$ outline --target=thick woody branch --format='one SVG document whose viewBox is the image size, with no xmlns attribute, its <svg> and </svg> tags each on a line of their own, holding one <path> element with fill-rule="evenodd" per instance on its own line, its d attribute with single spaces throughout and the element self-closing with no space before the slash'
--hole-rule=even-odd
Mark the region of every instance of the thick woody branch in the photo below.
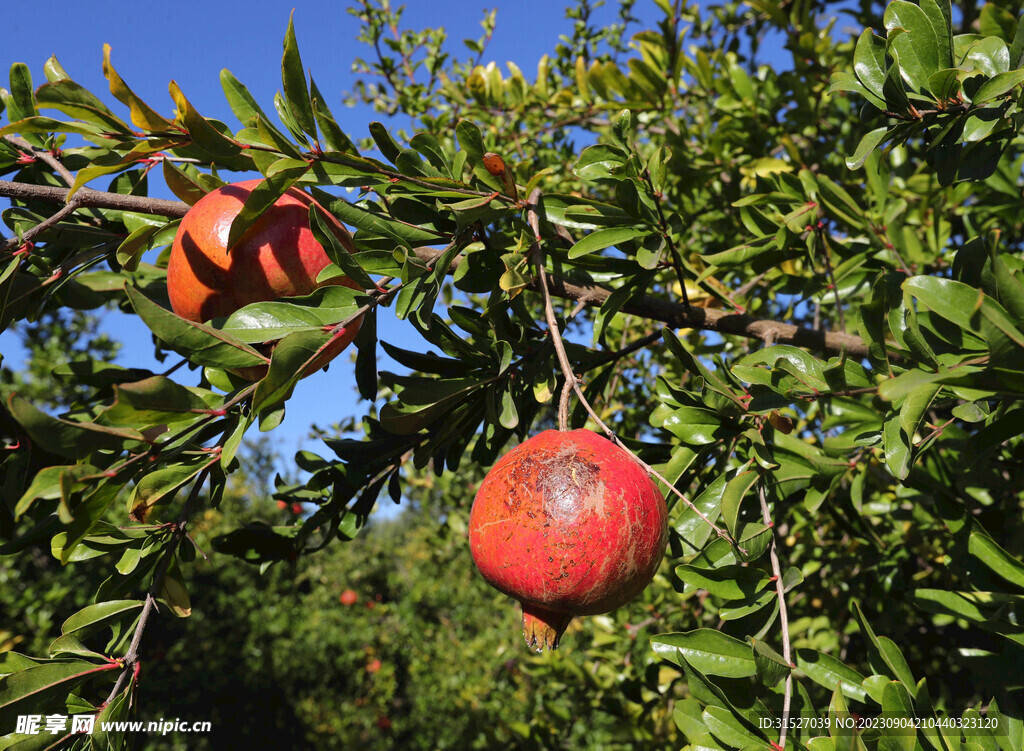
<svg viewBox="0 0 1024 751">
<path fill-rule="evenodd" d="M 118 194 L 99 191 L 83 187 L 74 194 L 80 208 L 101 208 L 123 210 L 174 218 L 183 217 L 190 207 L 186 203 L 179 201 Z M 61 188 L 0 180 L 0 196 L 22 200 L 39 200 L 65 204 L 69 190 Z"/>
<path fill-rule="evenodd" d="M 868 347 L 861 338 L 850 334 L 801 327 L 769 319 L 761 319 L 722 310 L 694 307 L 650 296 L 641 296 L 624 305 L 621 312 L 664 323 L 673 328 L 691 328 L 741 336 L 769 343 L 788 344 L 828 354 L 839 354 L 845 350 L 850 356 L 858 359 L 868 356 Z M 177 201 L 116 194 L 82 188 L 74 194 L 81 207 L 120 209 L 175 218 L 183 216 L 190 209 L 187 203 Z M 613 292 L 592 282 L 573 281 L 553 275 L 548 278 L 549 289 L 552 294 L 598 308 Z M 65 203 L 68 191 L 55 187 L 0 181 L 0 195 L 21 200 L 40 200 Z M 443 252 L 435 248 L 416 248 L 417 257 L 429 264 Z M 459 262 L 457 257 L 449 270 L 453 272 Z"/>
</svg>

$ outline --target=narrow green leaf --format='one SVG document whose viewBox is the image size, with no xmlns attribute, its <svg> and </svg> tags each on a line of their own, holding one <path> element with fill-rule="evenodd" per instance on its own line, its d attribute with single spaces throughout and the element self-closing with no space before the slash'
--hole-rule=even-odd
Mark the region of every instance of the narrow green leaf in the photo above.
<svg viewBox="0 0 1024 751">
<path fill-rule="evenodd" d="M 886 49 L 885 40 L 877 36 L 869 29 L 865 29 L 856 43 L 854 57 L 854 71 L 857 78 L 870 93 L 884 104 L 885 98 L 883 87 L 887 67 L 885 53 Z"/>
<path fill-rule="evenodd" d="M 161 307 L 147 298 L 139 290 L 127 284 L 125 290 L 129 300 L 136 312 L 151 331 L 172 349 L 198 364 L 221 368 L 242 368 L 267 364 L 268 359 L 247 344 L 209 326 L 186 320 Z"/>
<path fill-rule="evenodd" d="M 16 719 L 19 715 L 51 713 L 54 707 L 63 707 L 62 702 L 69 692 L 73 691 L 87 679 L 100 671 L 122 669 L 114 663 L 98 665 L 90 661 L 74 660 L 42 664 L 5 675 L 0 683 L 0 727 L 7 729 L 15 727 Z"/>
<path fill-rule="evenodd" d="M 192 139 L 194 145 L 214 158 L 225 158 L 229 159 L 238 155 L 241 151 L 241 147 L 223 134 L 208 121 L 198 113 L 180 89 L 176 82 L 172 80 L 169 84 L 169 91 L 172 98 L 175 103 L 178 115 Z"/>
<path fill-rule="evenodd" d="M 735 600 L 747 598 L 758 593 L 768 585 L 770 579 L 766 573 L 756 567 L 733 565 L 710 569 L 694 565 L 681 565 L 675 568 L 676 575 L 689 586 L 705 590 L 714 596 L 727 600 Z"/>
<path fill-rule="evenodd" d="M 975 93 L 972 99 L 972 105 L 977 106 L 1005 95 L 1024 82 L 1024 70 L 1015 70 L 999 74 L 983 83 Z"/>
<path fill-rule="evenodd" d="M 660 657 L 679 665 L 687 662 L 704 674 L 735 678 L 741 678 L 756 675 L 756 666 L 750 649 L 744 642 L 712 629 L 704 628 L 684 633 L 668 633 L 652 637 L 651 646 Z"/>
<path fill-rule="evenodd" d="M 975 528 L 970 534 L 968 548 L 970 554 L 976 557 L 987 567 L 1007 581 L 1016 586 L 1024 588 L 1024 565 L 1019 560 L 1004 549 L 983 531 Z"/>
<path fill-rule="evenodd" d="M 257 184 L 247 196 L 241 209 L 232 221 L 227 241 L 227 248 L 229 253 L 258 219 L 301 177 L 309 170 L 309 163 L 280 171 Z"/>
<path fill-rule="evenodd" d="M 574 244 L 568 253 L 569 259 L 575 259 L 602 249 L 652 234 L 652 230 L 627 227 L 611 227 L 604 229 L 600 229 L 590 233 Z"/>
<path fill-rule="evenodd" d="M 397 161 L 399 154 L 403 151 L 400 145 L 396 142 L 382 123 L 374 121 L 370 123 L 369 128 L 370 133 L 381 154 L 389 161 L 393 164 Z"/>
<path fill-rule="evenodd" d="M 343 270 L 346 276 L 353 281 L 362 289 L 370 289 L 374 287 L 374 283 L 352 255 L 354 247 L 350 238 L 346 237 L 347 242 L 343 242 L 338 236 L 330 221 L 325 214 L 325 210 L 317 203 L 312 203 L 309 209 L 309 225 L 316 239 L 321 245 L 333 263 Z"/>
<path fill-rule="evenodd" d="M 742 472 L 729 481 L 723 493 L 721 505 L 723 519 L 729 532 L 735 537 L 738 533 L 737 520 L 742 500 L 758 480 L 759 476 L 758 472 Z"/>
<path fill-rule="evenodd" d="M 862 685 L 864 677 L 856 671 L 830 655 L 811 649 L 797 649 L 796 654 L 796 662 L 798 666 L 809 678 L 825 688 L 834 689 L 838 684 L 844 696 L 859 701 L 863 701 L 867 698 L 867 694 Z"/>
<path fill-rule="evenodd" d="M 266 115 L 249 91 L 226 67 L 220 71 L 220 82 L 229 105 L 236 117 L 244 127 L 254 127 L 258 119 L 268 120 Z"/>
<path fill-rule="evenodd" d="M 275 346 L 267 375 L 261 380 L 253 398 L 253 410 L 258 413 L 277 407 L 289 398 L 296 383 L 306 370 L 324 351 L 332 340 L 332 335 L 320 329 L 289 334 Z"/>
<path fill-rule="evenodd" d="M 878 145 L 885 139 L 889 132 L 887 127 L 883 126 L 867 133 L 860 141 L 853 155 L 846 158 L 846 164 L 849 169 L 855 170 L 860 168 Z"/>
<path fill-rule="evenodd" d="M 116 72 L 110 60 L 111 46 L 105 43 L 103 50 L 104 55 L 103 70 L 104 75 L 108 80 L 111 94 L 130 109 L 131 121 L 136 127 L 148 131 L 163 131 L 174 130 L 173 123 L 159 115 L 137 96 L 124 82 Z"/>
<path fill-rule="evenodd" d="M 61 634 L 68 635 L 87 630 L 88 634 L 80 635 L 81 639 L 109 624 L 113 620 L 142 607 L 145 603 L 140 600 L 114 600 L 89 605 L 66 619 L 61 626 Z"/>
<path fill-rule="evenodd" d="M 204 400 L 193 391 L 164 376 L 154 376 L 139 381 L 114 385 L 115 401 L 101 413 L 97 420 L 110 425 L 161 425 L 194 418 L 212 411 Z"/>
<path fill-rule="evenodd" d="M 285 37 L 282 61 L 282 82 L 289 113 L 301 129 L 312 138 L 316 139 L 317 135 L 305 70 L 302 63 L 295 34 L 293 21 L 294 9 L 290 15 Z"/>
</svg>

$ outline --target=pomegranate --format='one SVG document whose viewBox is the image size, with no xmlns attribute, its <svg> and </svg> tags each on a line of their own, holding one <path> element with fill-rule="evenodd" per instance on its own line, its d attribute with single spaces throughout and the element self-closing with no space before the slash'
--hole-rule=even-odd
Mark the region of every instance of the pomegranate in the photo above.
<svg viewBox="0 0 1024 751">
<path fill-rule="evenodd" d="M 615 444 L 589 430 L 560 431 L 550 430 L 536 435 L 505 454 L 484 478 L 474 500 L 469 520 L 469 539 L 473 559 L 484 578 L 494 587 L 522 603 L 524 636 L 529 647 L 539 651 L 555 648 L 573 616 L 605 613 L 620 607 L 638 595 L 654 577 L 667 543 L 667 509 L 660 491 L 641 466 Z"/>
<path fill-rule="evenodd" d="M 223 186 L 202 197 L 183 218 L 173 242 L 167 269 L 167 291 L 172 308 L 178 316 L 201 323 L 216 317 L 227 316 L 247 304 L 309 294 L 322 285 L 315 280 L 331 260 L 309 227 L 309 208 L 316 203 L 308 194 L 294 187 L 288 189 L 249 229 L 231 251 L 227 250 L 228 234 L 233 221 L 260 180 L 256 179 Z M 358 319 L 340 331 L 317 360 L 305 369 L 304 376 L 319 370 L 345 349 L 355 337 L 361 323 Z M 326 211 L 321 215 L 342 245 L 351 253 L 355 250 L 349 231 Z M 266 375 L 266 365 L 233 370 L 238 376 L 255 381 Z M 358 290 L 358 283 L 340 275 L 322 284 L 338 284 Z"/>
</svg>

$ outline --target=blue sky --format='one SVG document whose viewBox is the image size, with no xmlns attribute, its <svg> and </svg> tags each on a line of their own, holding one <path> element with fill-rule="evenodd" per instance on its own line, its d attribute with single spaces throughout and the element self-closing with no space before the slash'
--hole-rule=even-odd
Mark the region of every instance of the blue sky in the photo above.
<svg viewBox="0 0 1024 751">
<path fill-rule="evenodd" d="M 340 124 L 353 138 L 366 137 L 368 124 L 380 116 L 367 107 L 346 108 L 341 105 L 342 93 L 353 87 L 352 60 L 372 55 L 370 48 L 356 41 L 358 21 L 346 11 L 351 3 L 322 0 L 279 3 L 260 0 L 245 2 L 178 0 L 173 3 L 74 2 L 53 0 L 42 6 L 19 2 L 6 9 L 0 85 L 6 85 L 6 71 L 14 61 L 29 65 L 36 85 L 45 81 L 42 64 L 54 54 L 72 77 L 95 93 L 118 113 L 125 110 L 111 95 L 102 73 L 103 44 L 111 44 L 113 66 L 134 91 L 158 111 L 169 116 L 173 108 L 167 86 L 174 79 L 200 113 L 238 126 L 220 89 L 219 72 L 227 67 L 270 112 L 273 95 L 281 88 L 280 69 L 283 39 L 291 9 L 304 66 L 312 72 Z M 497 29 L 483 61 L 516 62 L 531 79 L 540 55 L 553 52 L 560 34 L 570 34 L 573 22 L 565 18 L 563 3 L 546 0 L 436 1 L 408 0 L 403 21 L 405 28 L 446 27 L 451 52 L 460 57 L 469 56 L 460 40 L 482 36 L 480 22 L 486 9 L 497 8 Z M 324 427 L 345 416 L 364 414 L 344 355 L 328 370 L 302 380 L 288 404 L 286 422 L 271 434 L 287 461 L 303 441 L 311 422 Z M 149 333 L 135 317 L 110 314 L 105 320 L 111 334 L 126 344 L 119 361 L 126 365 L 164 369 L 152 359 Z M 410 349 L 418 346 L 388 309 L 381 312 L 380 337 Z M 17 369 L 24 355 L 12 333 L 0 334 L 0 348 L 7 366 Z M 617 3 L 611 1 L 594 16 L 601 23 L 613 22 Z M 649 18 L 657 12 L 650 0 L 641 0 L 636 13 Z M 152 176 L 151 194 L 173 198 Z M 381 367 L 389 367 L 382 352 Z M 178 376 L 192 383 L 195 376 Z"/>
</svg>

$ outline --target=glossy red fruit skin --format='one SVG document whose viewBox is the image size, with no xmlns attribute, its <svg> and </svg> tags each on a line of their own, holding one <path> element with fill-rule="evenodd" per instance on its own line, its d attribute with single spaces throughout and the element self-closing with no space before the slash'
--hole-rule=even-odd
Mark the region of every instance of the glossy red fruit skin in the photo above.
<svg viewBox="0 0 1024 751">
<path fill-rule="evenodd" d="M 640 465 L 610 441 L 586 429 L 563 432 L 551 430 L 540 433 L 505 454 L 488 473 L 474 499 L 469 522 L 469 540 L 474 561 L 483 576 L 493 586 L 523 603 L 524 625 L 530 645 L 553 648 L 572 615 L 602 614 L 620 607 L 638 595 L 654 577 L 667 543 L 667 509 L 660 491 Z M 534 620 L 541 620 L 553 633 L 539 633 Z"/>
<path fill-rule="evenodd" d="M 196 322 L 205 322 L 217 317 L 225 316 L 250 303 L 273 300 L 281 297 L 307 295 L 317 288 L 316 277 L 331 261 L 309 228 L 308 211 L 314 200 L 298 188 L 291 188 L 262 215 L 228 254 L 226 247 L 230 227 L 252 190 L 262 180 L 256 179 L 223 186 L 207 194 L 193 206 L 182 220 L 172 245 L 167 272 L 168 294 L 172 308 L 177 315 Z M 358 331 L 361 321 L 357 320 L 340 332 L 321 357 L 305 371 L 307 375 L 322 367 L 349 345 Z M 346 250 L 355 251 L 351 235 L 334 217 L 325 212 L 323 216 Z M 255 381 L 265 373 L 266 368 L 258 366 L 234 371 Z M 345 276 L 326 282 L 358 289 L 358 285 Z"/>
</svg>

